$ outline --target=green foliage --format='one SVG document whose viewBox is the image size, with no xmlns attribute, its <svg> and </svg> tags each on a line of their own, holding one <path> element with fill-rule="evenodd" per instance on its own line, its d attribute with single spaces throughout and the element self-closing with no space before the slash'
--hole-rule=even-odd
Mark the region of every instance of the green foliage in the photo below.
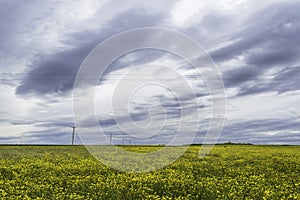
<svg viewBox="0 0 300 200">
<path fill-rule="evenodd" d="M 198 157 L 199 146 L 193 146 L 177 161 L 165 168 L 154 172 L 140 174 L 119 172 L 102 164 L 89 154 L 85 148 L 80 146 L 0 146 L 0 199 L 300 199 L 300 146 L 277 146 L 235 145 L 231 146 L 217 145 L 209 155 L 203 158 Z M 125 147 L 131 151 L 148 152 L 162 147 Z"/>
</svg>

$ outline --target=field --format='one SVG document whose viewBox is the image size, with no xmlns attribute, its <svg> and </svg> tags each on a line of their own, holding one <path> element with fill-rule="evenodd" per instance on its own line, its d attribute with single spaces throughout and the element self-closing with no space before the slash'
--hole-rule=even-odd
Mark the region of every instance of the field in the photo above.
<svg viewBox="0 0 300 200">
<path fill-rule="evenodd" d="M 217 145 L 209 155 L 203 158 L 197 157 L 200 146 L 191 146 L 187 152 L 174 163 L 160 170 L 142 174 L 120 172 L 109 168 L 102 164 L 89 154 L 83 146 L 0 146 L 0 199 L 240 199 L 300 199 L 300 146 L 268 146 L 246 145 Z M 132 146 L 127 148 L 132 151 L 151 148 L 152 151 L 159 147 L 138 147 Z"/>
</svg>

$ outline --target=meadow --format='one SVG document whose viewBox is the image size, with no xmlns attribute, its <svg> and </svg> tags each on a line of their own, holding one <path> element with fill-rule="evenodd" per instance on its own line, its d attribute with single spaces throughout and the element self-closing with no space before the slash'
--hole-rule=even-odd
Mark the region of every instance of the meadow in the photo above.
<svg viewBox="0 0 300 200">
<path fill-rule="evenodd" d="M 0 146 L 0 199 L 132 199 L 249 199 L 300 199 L 300 146 L 270 146 L 248 145 L 216 145 L 209 155 L 203 158 L 198 157 L 199 146 L 191 146 L 188 151 L 175 162 L 161 170 L 145 173 L 130 173 L 122 172 L 109 168 L 90 155 L 84 146 Z M 125 147 L 132 151 L 152 151 L 160 147 L 134 146 Z"/>
</svg>

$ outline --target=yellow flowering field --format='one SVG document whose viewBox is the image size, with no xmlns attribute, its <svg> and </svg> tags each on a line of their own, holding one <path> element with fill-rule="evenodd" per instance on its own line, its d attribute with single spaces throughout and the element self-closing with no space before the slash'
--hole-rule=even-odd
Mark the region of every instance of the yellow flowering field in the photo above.
<svg viewBox="0 0 300 200">
<path fill-rule="evenodd" d="M 117 171 L 106 166 L 93 157 L 83 146 L 0 146 L 0 199 L 132 199 L 249 199 L 300 199 L 300 146 L 269 146 L 247 145 L 216 145 L 209 155 L 203 158 L 198 157 L 199 146 L 191 146 L 188 151 L 175 162 L 168 166 L 157 171 L 145 173 L 130 173 Z M 127 150 L 144 152 L 151 151 L 162 147 L 134 146 L 127 146 Z"/>
</svg>

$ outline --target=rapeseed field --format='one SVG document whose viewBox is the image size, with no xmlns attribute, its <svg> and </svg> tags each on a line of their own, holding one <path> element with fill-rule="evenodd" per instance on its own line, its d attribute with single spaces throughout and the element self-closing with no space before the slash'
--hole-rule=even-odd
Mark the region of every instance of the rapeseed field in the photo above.
<svg viewBox="0 0 300 200">
<path fill-rule="evenodd" d="M 145 173 L 130 173 L 117 171 L 106 166 L 93 157 L 83 146 L 0 146 L 0 199 L 111 199 L 233 199 L 275 199 L 300 199 L 300 146 L 270 146 L 248 145 L 216 145 L 209 155 L 200 159 L 198 153 L 200 146 L 191 146 L 187 152 L 171 165 L 156 171 Z M 131 151 L 148 152 L 162 147 L 136 146 L 124 147 Z"/>
</svg>

